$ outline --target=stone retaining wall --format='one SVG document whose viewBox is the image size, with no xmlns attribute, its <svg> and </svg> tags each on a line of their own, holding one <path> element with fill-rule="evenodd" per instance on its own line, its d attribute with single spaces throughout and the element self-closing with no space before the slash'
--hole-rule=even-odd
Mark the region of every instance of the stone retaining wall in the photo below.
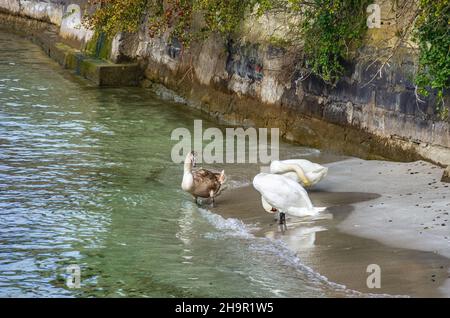
<svg viewBox="0 0 450 318">
<path fill-rule="evenodd" d="M 267 41 L 268 27 L 276 27 L 277 20 L 264 17 L 267 21 L 245 21 L 241 36 L 229 41 L 214 35 L 202 42 L 195 44 L 188 50 L 183 50 L 177 41 L 169 41 L 167 35 L 160 38 L 150 38 L 144 25 L 137 34 L 117 35 L 112 41 L 109 58 L 115 61 L 135 59 L 146 76 L 142 85 L 147 87 L 162 84 L 184 97 L 191 106 L 198 108 L 220 121 L 247 126 L 279 127 L 284 138 L 310 146 L 338 151 L 366 158 L 388 158 L 398 160 L 426 159 L 442 165 L 450 165 L 450 122 L 439 120 L 434 111 L 434 102 L 432 97 L 424 103 L 417 103 L 411 81 L 416 57 L 408 51 L 403 52 L 384 68 L 380 77 L 374 76 L 380 66 L 358 58 L 346 67 L 350 72 L 334 87 L 325 84 L 318 78 L 292 71 L 293 61 L 299 56 L 288 47 L 278 47 Z M 44 20 L 57 26 L 58 34 L 64 43 L 83 50 L 93 33 L 79 26 L 81 10 L 86 1 L 60 0 L 0 0 L 0 9 L 11 15 L 17 14 L 30 18 Z M 370 31 L 367 41 L 361 52 L 374 49 L 370 39 L 383 37 L 391 29 Z M 76 14 L 68 14 L 74 8 Z"/>
</svg>

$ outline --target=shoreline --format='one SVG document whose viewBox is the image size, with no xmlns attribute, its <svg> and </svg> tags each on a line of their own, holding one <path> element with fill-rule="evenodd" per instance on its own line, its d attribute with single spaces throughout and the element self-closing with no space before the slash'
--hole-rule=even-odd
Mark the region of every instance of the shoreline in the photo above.
<svg viewBox="0 0 450 318">
<path fill-rule="evenodd" d="M 365 192 L 370 190 L 380 194 L 380 198 L 374 199 L 369 205 L 357 202 L 354 206 L 355 211 L 339 224 L 338 228 L 343 232 L 377 240 L 385 244 L 400 248 L 407 248 L 436 253 L 450 259 L 450 235 L 449 231 L 450 193 L 449 185 L 440 181 L 443 169 L 429 163 L 422 161 L 403 163 L 380 161 L 367 161 L 359 159 L 351 159 L 326 165 L 333 171 L 324 182 L 317 185 L 316 190 L 323 191 L 330 191 L 339 189 L 341 191 L 354 191 L 358 189 Z"/>
<path fill-rule="evenodd" d="M 380 161 L 367 161 L 359 159 L 347 159 L 327 164 L 330 173 L 323 181 L 308 191 L 314 205 L 328 207 L 324 213 L 314 218 L 301 218 L 288 217 L 288 231 L 282 234 L 272 215 L 265 212 L 261 206 L 259 193 L 249 186 L 227 191 L 217 198 L 217 207 L 211 210 L 226 218 L 236 218 L 250 224 L 257 224 L 259 229 L 254 235 L 283 240 L 291 250 L 295 252 L 303 263 L 332 282 L 343 285 L 352 290 L 372 294 L 405 295 L 413 297 L 450 297 L 450 247 L 441 228 L 448 230 L 448 226 L 433 226 L 429 224 L 435 222 L 437 216 L 442 217 L 446 203 L 444 199 L 434 201 L 430 198 L 442 196 L 442 191 L 448 191 L 445 184 L 433 183 L 441 169 L 431 164 L 420 161 L 411 163 L 400 163 Z M 381 289 L 368 289 L 365 281 L 369 275 L 366 271 L 369 264 L 378 264 L 381 269 Z M 388 185 L 383 181 L 383 173 L 389 173 L 391 179 Z M 424 189 L 416 193 L 409 192 L 412 186 Z M 420 229 L 420 224 L 428 224 L 427 230 Z"/>
</svg>

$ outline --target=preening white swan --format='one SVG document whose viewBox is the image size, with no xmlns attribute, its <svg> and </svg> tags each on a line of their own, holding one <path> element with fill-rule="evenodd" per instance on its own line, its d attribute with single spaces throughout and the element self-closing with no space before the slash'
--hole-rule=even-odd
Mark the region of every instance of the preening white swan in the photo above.
<svg viewBox="0 0 450 318">
<path fill-rule="evenodd" d="M 305 189 L 297 182 L 283 175 L 264 173 L 260 173 L 253 178 L 253 185 L 256 190 L 260 192 L 263 207 L 267 212 L 272 213 L 277 211 L 299 217 L 315 215 L 326 209 L 324 208 L 315 208 L 312 203 Z"/>
<path fill-rule="evenodd" d="M 276 174 L 281 174 L 297 182 L 299 182 L 306 187 L 314 185 L 324 178 L 327 174 L 328 168 L 316 163 L 314 163 L 304 159 L 290 159 L 281 161 L 277 160 L 271 162 L 270 168 L 270 172 Z"/>
</svg>

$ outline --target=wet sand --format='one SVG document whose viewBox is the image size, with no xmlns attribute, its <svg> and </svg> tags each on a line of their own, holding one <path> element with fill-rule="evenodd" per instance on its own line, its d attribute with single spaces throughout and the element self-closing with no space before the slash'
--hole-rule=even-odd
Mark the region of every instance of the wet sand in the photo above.
<svg viewBox="0 0 450 318">
<path fill-rule="evenodd" d="M 303 263 L 333 282 L 344 285 L 348 288 L 359 292 L 375 294 L 404 295 L 415 297 L 450 297 L 450 259 L 446 258 L 450 249 L 450 243 L 446 243 L 445 234 L 441 229 L 447 226 L 431 227 L 437 216 L 443 217 L 448 209 L 444 208 L 449 201 L 444 199 L 445 184 L 435 184 L 433 180 L 442 170 L 430 164 L 422 162 L 410 163 L 395 163 L 380 161 L 366 161 L 357 158 L 328 164 L 331 170 L 328 177 L 308 192 L 315 206 L 326 206 L 327 210 L 319 216 L 312 218 L 287 217 L 288 231 L 282 232 L 272 214 L 266 213 L 261 206 L 259 193 L 250 186 L 226 191 L 217 199 L 217 207 L 213 210 L 226 218 L 230 217 L 239 219 L 246 223 L 256 224 L 259 229 L 255 235 L 283 240 L 299 257 Z M 381 268 L 381 289 L 368 289 L 366 282 L 368 275 L 366 271 L 368 264 L 378 264 Z M 424 230 L 416 224 L 428 224 L 429 235 L 423 235 Z M 422 190 L 411 193 L 417 187 Z M 382 206 L 379 210 L 374 206 Z"/>
</svg>

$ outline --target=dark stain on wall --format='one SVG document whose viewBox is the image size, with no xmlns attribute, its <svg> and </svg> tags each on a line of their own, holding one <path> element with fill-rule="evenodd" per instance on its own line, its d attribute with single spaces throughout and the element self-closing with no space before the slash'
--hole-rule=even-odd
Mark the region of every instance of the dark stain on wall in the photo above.
<svg viewBox="0 0 450 318">
<path fill-rule="evenodd" d="M 226 64 L 226 69 L 229 74 L 238 74 L 242 78 L 247 79 L 251 81 L 260 81 L 264 78 L 263 69 L 263 64 L 262 59 L 259 55 L 259 45 L 255 44 L 243 45 L 237 45 L 234 41 L 230 40 L 228 43 L 227 48 L 228 56 Z"/>
</svg>

